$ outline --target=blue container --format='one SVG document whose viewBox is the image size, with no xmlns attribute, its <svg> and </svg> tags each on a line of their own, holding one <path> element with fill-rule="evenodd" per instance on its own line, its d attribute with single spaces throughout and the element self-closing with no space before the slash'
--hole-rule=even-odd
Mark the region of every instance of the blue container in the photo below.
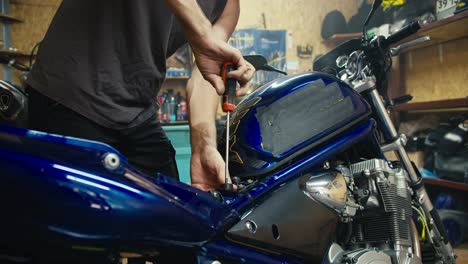
<svg viewBox="0 0 468 264">
<path fill-rule="evenodd" d="M 170 125 L 168 126 L 163 126 L 164 131 L 165 131 L 167 136 L 172 143 L 176 151 L 176 159 L 179 175 L 179 177 L 182 182 L 190 184 L 191 183 L 190 174 L 190 161 L 191 157 L 190 136 L 189 125 Z"/>
</svg>

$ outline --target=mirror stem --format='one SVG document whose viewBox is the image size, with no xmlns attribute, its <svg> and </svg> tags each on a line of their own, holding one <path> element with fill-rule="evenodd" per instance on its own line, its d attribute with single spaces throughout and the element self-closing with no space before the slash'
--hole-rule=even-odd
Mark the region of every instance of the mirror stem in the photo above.
<svg viewBox="0 0 468 264">
<path fill-rule="evenodd" d="M 364 40 L 367 40 L 367 27 L 376 10 L 381 6 L 382 2 L 382 0 L 375 0 L 373 3 L 372 8 L 370 12 L 367 17 L 363 26 L 363 36 Z"/>
</svg>

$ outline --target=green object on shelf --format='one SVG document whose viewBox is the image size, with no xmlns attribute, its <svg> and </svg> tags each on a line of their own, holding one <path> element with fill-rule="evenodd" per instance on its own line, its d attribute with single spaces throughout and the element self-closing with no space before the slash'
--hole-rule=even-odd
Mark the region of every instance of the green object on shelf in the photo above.
<svg viewBox="0 0 468 264">
<path fill-rule="evenodd" d="M 190 137 L 189 125 L 164 125 L 163 128 L 176 151 L 176 159 L 179 175 L 179 177 L 182 182 L 190 184 L 191 183 L 190 176 L 190 160 L 191 156 Z"/>
</svg>

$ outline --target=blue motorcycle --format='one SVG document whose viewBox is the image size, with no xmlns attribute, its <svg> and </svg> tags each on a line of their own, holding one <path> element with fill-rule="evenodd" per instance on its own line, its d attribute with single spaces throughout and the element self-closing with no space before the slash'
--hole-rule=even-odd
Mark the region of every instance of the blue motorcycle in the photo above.
<svg viewBox="0 0 468 264">
<path fill-rule="evenodd" d="M 281 77 L 260 87 L 239 103 L 230 120 L 230 138 L 223 138 L 220 147 L 228 141 L 229 170 L 237 187 L 236 191 L 220 191 L 204 192 L 163 175 L 154 178 L 144 175 L 130 166 L 126 158 L 110 146 L 97 142 L 5 126 L 0 128 L 0 199 L 2 206 L 0 233 L 0 262 L 25 263 L 121 263 L 122 258 L 140 257 L 159 263 L 325 263 L 455 263 L 455 256 L 439 217 L 428 197 L 421 177 L 405 151 L 405 137 L 397 133 L 387 111 L 389 100 L 385 98 L 385 77 L 391 62 L 391 56 L 397 54 L 402 46 L 390 47 L 417 31 L 421 25 L 416 22 L 387 38 L 381 37 L 355 39 L 341 45 L 315 62 L 314 72 Z M 271 69 L 256 57 L 256 62 L 251 58 L 257 69 Z M 384 154 L 391 151 L 397 153 L 398 161 L 390 161 Z M 376 0 L 373 10 L 382 3 Z"/>
</svg>

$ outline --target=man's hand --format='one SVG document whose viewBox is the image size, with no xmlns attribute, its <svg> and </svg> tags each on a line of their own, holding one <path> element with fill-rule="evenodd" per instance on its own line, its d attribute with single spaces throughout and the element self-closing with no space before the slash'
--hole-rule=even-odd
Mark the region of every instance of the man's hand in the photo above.
<svg viewBox="0 0 468 264">
<path fill-rule="evenodd" d="M 237 79 L 241 88 L 237 90 L 238 96 L 244 95 L 248 89 L 248 83 L 254 72 L 254 67 L 245 61 L 239 50 L 232 47 L 220 39 L 207 37 L 202 38 L 193 38 L 188 42 L 190 43 L 195 57 L 195 61 L 204 79 L 208 81 L 215 89 L 220 96 L 224 93 L 224 83 L 220 75 L 220 70 L 225 62 L 231 62 L 235 64 L 237 69 L 227 74 L 227 77 Z"/>
<path fill-rule="evenodd" d="M 238 19 L 239 13 L 239 5 L 238 0 L 229 0 L 222 14 L 214 26 L 210 22 L 206 17 L 195 0 L 166 0 L 167 5 L 180 20 L 183 26 L 184 32 L 195 56 L 195 61 L 201 73 L 202 77 L 210 83 L 215 88 L 218 95 L 224 94 L 224 85 L 220 73 L 223 63 L 228 62 L 233 62 L 236 66 L 237 70 L 230 72 L 227 77 L 237 79 L 241 87 L 237 92 L 238 96 L 246 94 L 248 87 L 248 82 L 252 77 L 254 70 L 243 58 L 240 51 L 228 45 L 226 42 L 234 29 Z"/>
<path fill-rule="evenodd" d="M 207 145 L 200 150 L 194 151 L 193 150 L 191 160 L 191 178 L 193 186 L 206 191 L 213 189 L 218 189 L 224 183 L 225 179 L 225 163 L 222 157 L 216 148 L 212 146 Z"/>
</svg>

